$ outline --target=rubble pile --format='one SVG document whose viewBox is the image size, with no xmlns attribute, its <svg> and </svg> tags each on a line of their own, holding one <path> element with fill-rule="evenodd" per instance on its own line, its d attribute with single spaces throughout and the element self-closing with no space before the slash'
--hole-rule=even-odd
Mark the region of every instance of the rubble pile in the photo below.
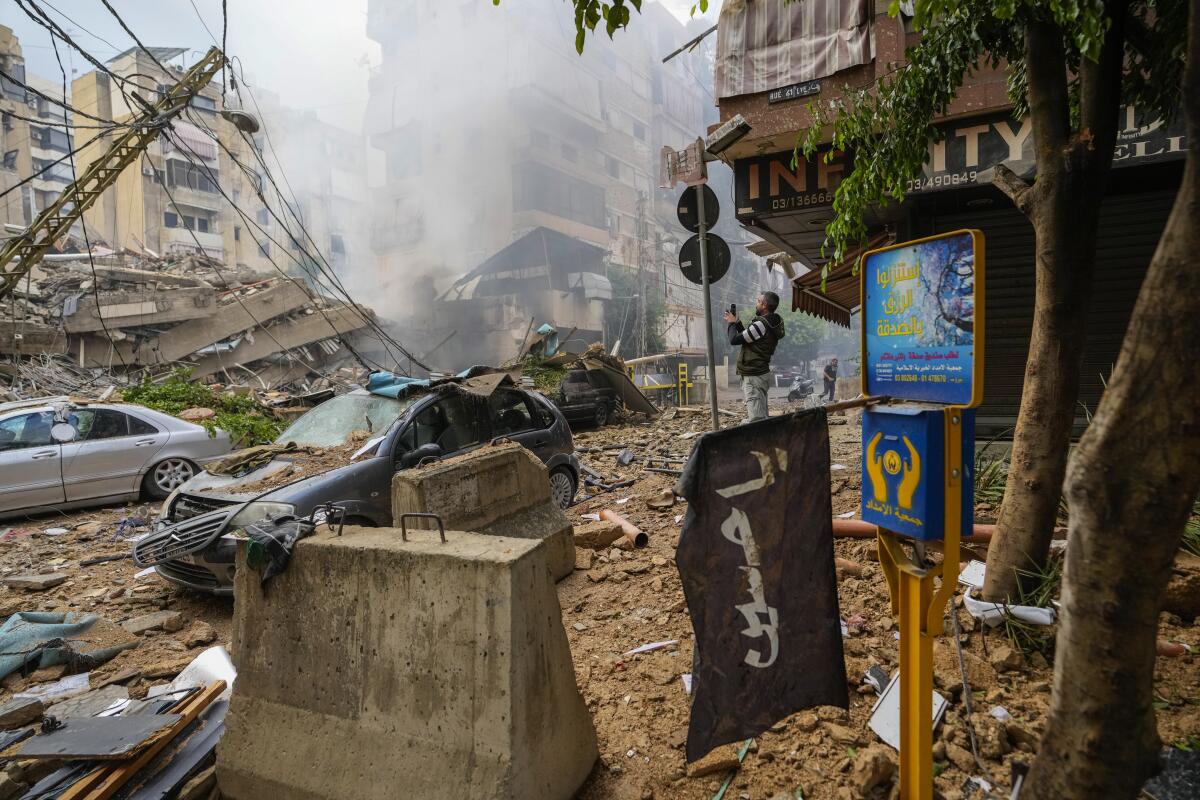
<svg viewBox="0 0 1200 800">
<path fill-rule="evenodd" d="M 719 748 L 694 765 L 684 762 L 694 635 L 673 558 L 688 505 L 672 493 L 679 467 L 708 425 L 707 409 L 669 411 L 650 421 L 640 418 L 575 433 L 579 458 L 595 476 L 566 514 L 575 527 L 576 565 L 556 588 L 578 683 L 597 732 L 600 760 L 578 796 L 585 798 L 709 800 L 729 781 L 724 797 L 742 800 L 887 798 L 895 790 L 897 754 L 869 724 L 881 689 L 898 665 L 896 624 L 890 613 L 887 589 L 870 540 L 836 539 L 838 586 L 851 705 L 848 712 L 826 706 L 798 713 L 752 741 Z M 121 687 L 132 699 L 163 691 L 205 647 L 230 643 L 231 602 L 170 588 L 129 561 L 131 540 L 145 533 L 156 508 L 131 506 L 0 523 L 0 619 L 22 612 L 98 614 L 115 642 L 138 641 L 97 666 L 66 665 L 18 670 L 0 682 L 0 724 L 8 713 L 14 731 L 36 726 L 44 711 L 25 703 L 8 707 L 17 695 L 50 691 L 63 680 L 87 674 L 88 697 L 107 687 Z M 935 688 L 949 703 L 934 736 L 936 787 L 945 799 L 1009 795 L 1011 762 L 1032 760 L 1049 711 L 1053 649 L 1024 651 L 999 628 L 984 626 L 955 598 L 962 653 L 961 668 L 952 618 L 947 614 L 947 633 L 935 642 Z M 1199 609 L 1185 589 L 1200 582 L 1200 560 L 1183 554 L 1177 561 L 1171 585 L 1177 601 L 1160 619 L 1159 638 L 1174 645 L 1156 663 L 1155 690 L 1159 735 L 1167 745 L 1194 743 L 1200 736 L 1194 654 L 1179 645 L 1200 646 Z M 834 516 L 854 515 L 859 506 L 860 429 L 849 414 L 830 417 L 831 483 Z M 6 755 L 2 769 L 12 783 L 31 787 L 53 764 Z M 642 533 L 641 546 L 626 539 L 627 525 Z M 735 424 L 741 409 L 730 404 L 726 420 Z"/>
<path fill-rule="evenodd" d="M 325 387 L 308 381 L 349 361 L 350 354 L 338 339 L 368 326 L 371 311 L 317 295 L 301 281 L 224 265 L 200 254 L 163 258 L 125 252 L 89 257 L 85 254 L 51 255 L 34 267 L 4 305 L 0 333 L 0 386 L 19 398 L 51 393 L 92 394 L 111 385 L 121 386 L 148 370 L 187 367 L 195 379 L 249 385 L 266 390 L 287 387 L 304 393 Z"/>
</svg>

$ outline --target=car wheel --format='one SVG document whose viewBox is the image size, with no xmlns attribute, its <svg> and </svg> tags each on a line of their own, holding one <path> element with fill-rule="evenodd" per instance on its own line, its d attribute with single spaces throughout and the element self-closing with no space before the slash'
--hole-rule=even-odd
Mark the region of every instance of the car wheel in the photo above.
<svg viewBox="0 0 1200 800">
<path fill-rule="evenodd" d="M 608 406 L 604 403 L 598 403 L 595 408 L 593 420 L 596 427 L 602 427 L 608 422 Z"/>
<path fill-rule="evenodd" d="M 577 487 L 575 475 L 567 467 L 557 467 L 549 473 L 552 500 L 562 509 L 569 507 L 575 496 Z"/>
<path fill-rule="evenodd" d="M 185 458 L 168 458 L 153 465 L 145 477 L 143 483 L 143 488 L 146 494 L 155 499 L 164 499 L 172 492 L 196 474 L 196 466 Z"/>
</svg>

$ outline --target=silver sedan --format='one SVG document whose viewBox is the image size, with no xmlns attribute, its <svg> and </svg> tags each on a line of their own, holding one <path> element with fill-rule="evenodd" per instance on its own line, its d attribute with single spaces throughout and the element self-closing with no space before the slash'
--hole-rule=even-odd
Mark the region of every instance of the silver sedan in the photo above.
<svg viewBox="0 0 1200 800">
<path fill-rule="evenodd" d="M 219 430 L 212 437 L 204 427 L 140 406 L 121 403 L 86 403 L 58 397 L 0 404 L 0 518 L 35 512 L 122 502 L 145 496 L 160 500 L 197 473 L 205 464 L 231 452 L 229 434 Z"/>
</svg>

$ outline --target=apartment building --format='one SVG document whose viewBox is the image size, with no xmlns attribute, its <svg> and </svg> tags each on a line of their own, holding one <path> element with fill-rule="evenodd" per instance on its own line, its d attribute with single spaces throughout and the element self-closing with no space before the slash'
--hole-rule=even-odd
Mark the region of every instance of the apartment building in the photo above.
<svg viewBox="0 0 1200 800">
<path fill-rule="evenodd" d="M 0 65 L 15 81 L 0 77 L 0 190 L 0 224 L 26 226 L 48 205 L 54 202 L 73 178 L 70 161 L 63 158 L 72 150 L 74 138 L 66 124 L 71 122 L 71 115 L 63 107 L 41 97 L 25 88 L 22 83 L 49 97 L 62 97 L 61 83 L 27 74 L 19 40 L 8 27 L 0 26 Z"/>
<path fill-rule="evenodd" d="M 260 190 L 263 180 L 250 147 L 262 147 L 260 139 L 247 143 L 232 125 L 221 116 L 220 84 L 209 84 L 135 165 L 127 169 L 84 215 L 90 232 L 113 248 L 160 254 L 200 252 L 225 263 L 263 271 L 272 270 L 271 258 L 279 256 L 278 248 L 253 226 L 257 224 L 279 239 L 279 233 Z M 152 99 L 183 76 L 185 48 L 131 48 L 106 62 L 114 76 L 94 69 L 71 83 L 74 106 L 101 118 L 124 122 L 140 113 L 128 96 L 131 91 Z M 99 158 L 114 136 L 108 133 L 80 150 L 79 169 Z M 248 167 L 248 175 L 234 159 Z"/>
<path fill-rule="evenodd" d="M 684 72 L 695 56 L 688 54 L 664 66 L 660 59 L 690 37 L 686 28 L 657 3 L 644 3 L 640 19 L 611 41 L 602 36 L 589 43 L 582 57 L 574 50 L 574 27 L 557 0 L 493 6 L 471 0 L 371 0 L 368 7 L 368 35 L 382 46 L 382 62 L 371 78 L 366 130 L 371 146 L 382 152 L 384 167 L 372 188 L 375 283 L 400 312 L 435 314 L 408 289 L 417 275 L 443 288 L 540 226 L 602 249 L 609 268 L 641 273 L 641 283 L 665 298 L 669 287 L 681 284 L 672 241 L 684 238 L 674 216 L 674 199 L 665 200 L 658 189 L 659 149 L 665 144 L 677 149 L 704 133 L 705 109 L 713 104 L 701 80 Z M 679 285 L 671 299 L 672 314 L 701 314 L 698 293 Z M 679 344 L 703 348 L 703 327 L 668 322 Z M 595 329 L 595 320 L 552 320 L 562 328 Z M 578 292 L 604 291 L 592 282 Z"/>
</svg>

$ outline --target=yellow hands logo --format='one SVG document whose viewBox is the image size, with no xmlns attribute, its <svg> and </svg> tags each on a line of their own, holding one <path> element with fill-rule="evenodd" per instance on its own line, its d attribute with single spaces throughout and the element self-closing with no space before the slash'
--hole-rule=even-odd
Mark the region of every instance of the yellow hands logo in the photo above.
<svg viewBox="0 0 1200 800">
<path fill-rule="evenodd" d="M 882 432 L 876 432 L 868 444 L 866 455 L 866 469 L 874 499 L 880 503 L 888 503 L 888 490 L 884 472 L 893 475 L 904 473 L 897 488 L 897 503 L 901 508 L 911 510 L 914 496 L 920 483 L 921 471 L 921 459 L 917 450 L 907 436 L 902 436 L 902 440 L 908 451 L 908 462 L 904 461 L 898 451 L 890 449 L 882 456 L 877 455 L 878 447 L 883 437 Z"/>
</svg>

